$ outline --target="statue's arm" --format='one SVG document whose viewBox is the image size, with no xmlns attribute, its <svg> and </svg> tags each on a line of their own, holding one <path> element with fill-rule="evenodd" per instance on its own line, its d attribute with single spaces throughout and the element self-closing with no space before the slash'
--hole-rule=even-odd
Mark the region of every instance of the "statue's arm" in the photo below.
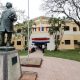
<svg viewBox="0 0 80 80">
<path fill-rule="evenodd" d="M 17 21 L 17 16 L 15 12 L 13 13 L 14 15 L 14 21 Z"/>
<path fill-rule="evenodd" d="M 11 13 L 8 18 L 12 21 L 15 22 L 13 21 L 17 21 L 17 16 L 15 12 L 11 12 Z"/>
</svg>

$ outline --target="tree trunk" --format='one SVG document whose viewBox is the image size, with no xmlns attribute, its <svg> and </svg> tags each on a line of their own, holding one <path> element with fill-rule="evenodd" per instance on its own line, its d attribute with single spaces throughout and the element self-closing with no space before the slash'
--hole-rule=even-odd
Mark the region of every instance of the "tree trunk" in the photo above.
<svg viewBox="0 0 80 80">
<path fill-rule="evenodd" d="M 56 31 L 55 38 L 55 50 L 53 51 L 57 51 L 58 49 L 58 45 L 57 41 L 58 43 L 57 37 L 57 33 Z"/>
</svg>

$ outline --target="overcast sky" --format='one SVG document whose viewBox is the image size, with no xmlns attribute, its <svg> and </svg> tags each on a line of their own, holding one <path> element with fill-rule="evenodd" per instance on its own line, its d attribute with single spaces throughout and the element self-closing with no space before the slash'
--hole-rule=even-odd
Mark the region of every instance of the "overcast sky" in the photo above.
<svg viewBox="0 0 80 80">
<path fill-rule="evenodd" d="M 42 0 L 29 0 L 29 1 L 30 9 L 29 7 L 30 11 L 30 18 L 33 18 L 38 17 L 43 15 L 45 14 L 41 11 L 43 10 L 40 10 L 40 6 L 42 2 Z M 27 8 L 28 4 L 27 5 L 28 1 L 28 0 L 0 0 L 0 2 L 4 5 L 7 3 L 5 2 L 9 2 L 13 3 L 13 7 L 17 9 L 17 10 L 21 9 L 19 10 L 25 10 L 26 15 L 27 15 L 28 7 Z"/>
</svg>

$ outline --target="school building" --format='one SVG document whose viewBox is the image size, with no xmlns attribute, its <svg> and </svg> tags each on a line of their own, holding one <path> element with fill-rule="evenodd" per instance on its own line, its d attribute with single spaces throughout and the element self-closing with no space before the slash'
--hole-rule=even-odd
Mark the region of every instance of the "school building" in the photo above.
<svg viewBox="0 0 80 80">
<path fill-rule="evenodd" d="M 48 22 L 49 18 L 49 17 L 40 16 L 40 17 L 34 19 L 35 24 L 32 26 L 32 30 L 31 39 L 30 37 L 31 42 L 35 44 L 35 45 L 39 45 L 39 46 L 44 44 L 46 46 L 47 50 L 54 50 L 55 48 L 55 38 L 53 37 L 54 36 L 49 34 L 49 30 L 50 26 Z M 58 37 L 62 40 L 60 40 L 60 44 L 58 48 L 62 50 L 65 49 L 72 49 L 79 48 L 80 47 L 78 43 L 79 43 L 80 39 L 80 30 L 78 26 L 71 20 L 65 20 L 65 26 L 64 24 L 60 27 L 62 28 L 62 32 L 61 34 L 60 32 Z"/>
<path fill-rule="evenodd" d="M 30 46 L 33 44 L 40 48 L 43 46 L 41 45 L 45 45 L 46 49 L 49 50 L 54 50 L 55 48 L 55 38 L 53 37 L 54 36 L 49 34 L 49 30 L 50 26 L 48 22 L 49 18 L 50 17 L 41 16 L 33 19 L 34 23 L 32 27 L 32 32 L 30 36 L 30 41 L 29 42 Z M 78 44 L 80 41 L 80 28 L 71 20 L 65 20 L 65 25 L 63 25 L 61 26 L 62 30 L 62 32 L 61 34 L 60 32 L 58 37 L 62 40 L 60 40 L 60 44 L 58 48 L 61 50 L 68 49 L 75 49 L 80 47 L 80 45 Z M 16 29 L 17 33 L 18 33 L 16 37 L 15 35 L 13 38 L 14 47 L 19 50 L 25 49 L 24 48 L 26 44 L 26 39 L 25 35 L 20 34 L 22 30 L 21 27 L 20 29 Z"/>
<path fill-rule="evenodd" d="M 21 29 L 25 26 L 15 26 L 14 29 L 15 32 L 12 37 L 12 43 L 17 50 L 21 50 L 26 48 L 27 43 L 25 42 L 27 41 L 26 37 L 23 33 L 23 29 Z"/>
</svg>

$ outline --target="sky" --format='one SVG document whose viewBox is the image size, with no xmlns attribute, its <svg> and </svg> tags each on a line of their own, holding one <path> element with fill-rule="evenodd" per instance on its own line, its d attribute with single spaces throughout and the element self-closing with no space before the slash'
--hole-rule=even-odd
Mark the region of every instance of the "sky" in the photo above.
<svg viewBox="0 0 80 80">
<path fill-rule="evenodd" d="M 40 10 L 40 6 L 42 2 L 42 0 L 29 0 L 29 17 L 30 19 L 41 16 L 45 15 L 41 9 Z M 4 6 L 6 3 L 7 2 L 11 2 L 12 3 L 14 8 L 18 10 L 22 10 L 26 12 L 25 13 L 26 17 L 28 14 L 28 0 L 0 0 L 0 1 Z"/>
</svg>

